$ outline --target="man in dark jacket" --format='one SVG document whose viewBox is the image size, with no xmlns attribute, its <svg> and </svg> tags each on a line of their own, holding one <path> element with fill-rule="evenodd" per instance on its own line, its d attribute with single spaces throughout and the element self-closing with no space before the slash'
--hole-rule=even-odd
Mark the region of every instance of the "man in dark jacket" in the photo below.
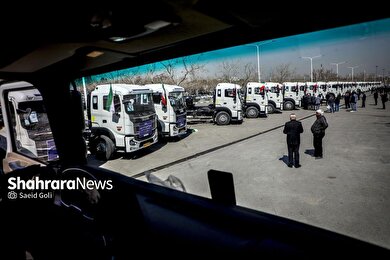
<svg viewBox="0 0 390 260">
<path fill-rule="evenodd" d="M 382 106 L 383 104 L 383 109 L 387 108 L 385 107 L 385 103 L 388 101 L 387 94 L 385 91 L 379 96 L 381 96 Z"/>
<path fill-rule="evenodd" d="M 328 124 L 325 117 L 323 116 L 324 112 L 320 109 L 316 111 L 316 120 L 313 124 L 311 128 L 311 132 L 313 133 L 313 144 L 315 151 L 314 150 L 314 155 L 316 159 L 320 159 L 323 158 L 323 154 L 322 139 L 324 138 L 325 134 L 325 130 L 328 126 Z"/>
<path fill-rule="evenodd" d="M 375 105 L 377 105 L 378 97 L 378 91 L 375 91 L 374 95 Z"/>
<path fill-rule="evenodd" d="M 296 120 L 296 115 L 292 113 L 290 116 L 290 121 L 285 123 L 283 133 L 288 135 L 287 136 L 288 156 L 289 160 L 288 167 L 292 168 L 293 164 L 296 168 L 302 167 L 301 166 L 299 162 L 299 154 L 300 138 L 300 134 L 303 133 L 303 128 L 301 122 L 297 121 Z"/>
</svg>

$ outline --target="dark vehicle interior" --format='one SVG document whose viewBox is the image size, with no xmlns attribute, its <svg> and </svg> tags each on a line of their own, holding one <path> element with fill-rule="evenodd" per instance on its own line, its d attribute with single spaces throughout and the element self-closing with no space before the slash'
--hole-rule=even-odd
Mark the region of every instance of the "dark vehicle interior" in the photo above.
<svg viewBox="0 0 390 260">
<path fill-rule="evenodd" d="M 76 78 L 231 46 L 385 18 L 389 16 L 376 5 L 361 7 L 352 13 L 339 9 L 330 13 L 327 9 L 305 12 L 300 9 L 283 11 L 274 3 L 264 11 L 262 4 L 247 0 L 225 2 L 201 0 L 131 1 L 124 7 L 122 1 L 115 0 L 99 4 L 88 0 L 82 7 L 61 0 L 56 8 L 33 2 L 26 4 L 12 3 L 0 14 L 0 84 L 13 81 L 26 81 L 38 88 L 43 97 L 60 159 L 45 166 L 31 166 L 1 175 L 0 190 L 0 259 L 129 259 L 136 255 L 165 257 L 208 256 L 233 256 L 263 258 L 276 257 L 319 258 L 356 256 L 366 254 L 375 259 L 390 256 L 390 250 L 349 237 L 270 214 L 236 206 L 229 173 L 209 172 L 213 200 L 130 178 L 106 169 L 89 166 L 86 159 L 86 145 L 83 139 L 84 120 L 80 94 L 73 90 L 72 83 Z M 90 194 L 82 190 L 70 193 L 56 191 L 53 200 L 25 200 L 13 201 L 7 199 L 7 179 L 17 176 L 27 180 L 37 176 L 41 179 L 73 179 L 77 177 L 98 180 L 112 180 L 113 189 Z"/>
</svg>

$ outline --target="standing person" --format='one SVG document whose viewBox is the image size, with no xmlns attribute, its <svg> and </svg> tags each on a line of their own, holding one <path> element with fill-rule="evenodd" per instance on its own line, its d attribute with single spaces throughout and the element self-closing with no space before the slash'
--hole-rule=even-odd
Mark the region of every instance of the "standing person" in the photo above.
<svg viewBox="0 0 390 260">
<path fill-rule="evenodd" d="M 308 99 L 307 95 L 304 95 L 301 100 L 301 103 L 304 110 L 307 110 L 308 108 Z"/>
<path fill-rule="evenodd" d="M 315 108 L 314 109 L 316 110 L 320 108 L 321 102 L 321 95 L 320 94 L 316 97 L 315 98 Z"/>
<path fill-rule="evenodd" d="M 365 107 L 366 95 L 363 91 L 362 100 L 362 108 L 364 108 Z"/>
<path fill-rule="evenodd" d="M 299 154 L 300 138 L 300 134 L 303 133 L 303 128 L 301 122 L 297 121 L 296 120 L 296 116 L 293 112 L 291 115 L 290 113 L 290 121 L 285 123 L 283 133 L 288 135 L 287 136 L 288 158 L 289 160 L 288 167 L 292 168 L 293 164 L 296 168 L 302 167 L 301 166 L 299 162 Z"/>
<path fill-rule="evenodd" d="M 337 96 L 336 95 L 335 104 L 335 111 L 338 112 L 339 110 L 340 105 L 341 95 L 339 92 Z"/>
<path fill-rule="evenodd" d="M 327 103 L 328 103 L 329 111 L 327 112 L 334 113 L 335 110 L 334 106 L 335 108 L 335 99 L 333 94 L 329 94 L 329 97 Z"/>
<path fill-rule="evenodd" d="M 323 114 L 325 113 L 320 109 L 316 111 L 316 120 L 313 124 L 311 128 L 311 132 L 313 133 L 313 144 L 315 151 L 314 150 L 314 155 L 316 159 L 320 159 L 323 158 L 323 154 L 322 139 L 324 138 L 325 134 L 325 130 L 328 126 L 327 120 L 326 119 Z"/>
<path fill-rule="evenodd" d="M 357 95 L 355 91 L 353 91 L 350 97 L 350 101 L 351 111 L 349 112 L 356 112 L 357 110 Z"/>
<path fill-rule="evenodd" d="M 378 97 L 378 93 L 376 90 L 374 94 L 375 105 L 377 105 Z"/>
<path fill-rule="evenodd" d="M 344 96 L 345 105 L 345 109 L 349 109 L 350 107 L 350 92 L 346 92 Z"/>
<path fill-rule="evenodd" d="M 385 92 L 381 93 L 381 99 L 383 107 L 384 110 L 385 108 L 385 103 L 388 101 L 387 94 L 388 93 Z"/>
</svg>

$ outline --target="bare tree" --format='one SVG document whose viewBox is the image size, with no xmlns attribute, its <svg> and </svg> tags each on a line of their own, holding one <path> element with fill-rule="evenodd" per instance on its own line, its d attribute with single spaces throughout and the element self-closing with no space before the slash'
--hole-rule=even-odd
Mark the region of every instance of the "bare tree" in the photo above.
<svg viewBox="0 0 390 260">
<path fill-rule="evenodd" d="M 285 82 L 291 78 L 295 73 L 295 68 L 293 69 L 290 68 L 290 64 L 282 64 L 278 66 L 277 66 L 273 72 L 272 75 L 273 81 L 276 81 L 281 83 Z"/>
<path fill-rule="evenodd" d="M 239 77 L 239 62 L 238 60 L 236 61 L 223 61 L 221 65 L 220 64 L 220 69 L 219 74 L 218 72 L 216 76 L 218 79 L 219 77 L 221 81 L 226 82 L 231 82 L 236 81 Z"/>
<path fill-rule="evenodd" d="M 241 79 L 241 84 L 242 86 L 246 86 L 247 83 L 251 81 L 255 81 L 255 69 L 254 65 L 250 63 L 246 63 L 243 68 Z"/>
<path fill-rule="evenodd" d="M 332 71 L 333 70 L 325 69 L 323 68 L 321 64 L 321 67 L 318 69 L 314 69 L 313 72 L 313 80 L 316 81 L 328 81 L 337 80 L 337 74 Z"/>
<path fill-rule="evenodd" d="M 187 82 L 190 78 L 195 79 L 198 72 L 204 70 L 204 65 L 199 63 L 199 57 L 195 60 L 188 58 L 190 57 L 185 57 L 177 59 L 169 60 L 170 61 L 161 62 L 161 65 L 165 68 L 166 79 L 168 79 L 170 84 L 180 85 L 187 80 Z"/>
<path fill-rule="evenodd" d="M 112 83 L 122 83 L 125 77 L 123 73 L 123 71 L 117 70 L 115 71 L 114 71 L 102 74 L 100 77 L 99 83 L 101 84 Z"/>
</svg>

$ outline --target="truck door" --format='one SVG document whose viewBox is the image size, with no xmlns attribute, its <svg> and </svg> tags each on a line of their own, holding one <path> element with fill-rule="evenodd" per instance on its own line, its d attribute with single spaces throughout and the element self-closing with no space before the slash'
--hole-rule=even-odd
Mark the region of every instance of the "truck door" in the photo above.
<svg viewBox="0 0 390 260">
<path fill-rule="evenodd" d="M 237 89 L 235 88 L 227 88 L 226 90 L 225 88 L 222 94 L 221 102 L 220 102 L 223 107 L 226 107 L 230 109 L 232 114 L 232 117 L 237 117 Z"/>
<path fill-rule="evenodd" d="M 124 117 L 125 119 L 124 111 L 120 96 L 116 94 L 115 93 L 112 100 L 113 104 L 113 108 L 111 108 L 109 112 L 105 109 L 102 109 L 101 126 L 109 129 L 115 134 L 124 135 L 125 131 Z M 106 108 L 107 106 L 108 99 L 108 95 L 104 95 L 106 96 L 103 96 L 103 100 L 102 104 L 103 108 Z M 116 145 L 119 146 L 125 146 L 120 143 L 121 141 L 123 144 L 123 139 L 122 137 L 122 141 L 118 140 L 116 140 Z"/>
</svg>

